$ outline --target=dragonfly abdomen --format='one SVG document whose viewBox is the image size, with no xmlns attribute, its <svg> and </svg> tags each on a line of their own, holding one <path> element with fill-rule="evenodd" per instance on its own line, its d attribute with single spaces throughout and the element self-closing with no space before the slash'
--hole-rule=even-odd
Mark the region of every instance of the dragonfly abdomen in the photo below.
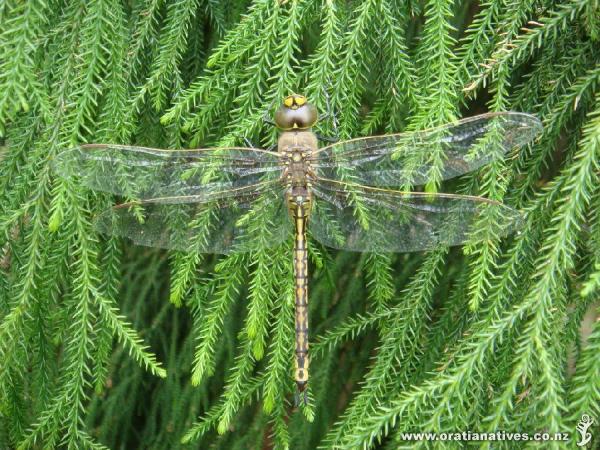
<svg viewBox="0 0 600 450">
<path fill-rule="evenodd" d="M 300 196 L 295 198 L 290 198 L 290 209 L 293 209 L 293 215 L 295 223 L 296 232 L 295 236 L 294 257 L 295 297 L 295 380 L 299 391 L 302 392 L 306 389 L 309 373 L 308 338 L 308 282 L 306 232 L 306 227 L 310 205 L 310 197 L 304 197 Z"/>
</svg>

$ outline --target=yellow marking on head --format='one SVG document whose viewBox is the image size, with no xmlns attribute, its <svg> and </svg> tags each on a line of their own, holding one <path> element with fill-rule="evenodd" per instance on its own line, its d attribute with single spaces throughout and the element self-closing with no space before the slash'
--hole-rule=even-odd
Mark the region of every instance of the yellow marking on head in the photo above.
<svg viewBox="0 0 600 450">
<path fill-rule="evenodd" d="M 275 113 L 275 123 L 278 128 L 282 130 L 302 130 L 311 128 L 318 121 L 318 114 L 315 106 L 310 104 L 308 100 L 305 96 L 297 94 L 291 94 L 284 98 L 282 103 Z"/>
<path fill-rule="evenodd" d="M 289 108 L 296 109 L 306 104 L 307 103 L 307 99 L 305 96 L 296 94 L 292 94 L 284 98 L 283 104 L 287 107 Z"/>
</svg>

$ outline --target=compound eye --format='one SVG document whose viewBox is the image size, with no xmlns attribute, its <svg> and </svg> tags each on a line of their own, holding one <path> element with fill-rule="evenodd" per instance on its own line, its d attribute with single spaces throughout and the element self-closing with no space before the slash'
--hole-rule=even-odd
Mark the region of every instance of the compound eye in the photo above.
<svg viewBox="0 0 600 450">
<path fill-rule="evenodd" d="M 295 98 L 295 102 L 298 106 L 302 106 L 307 102 L 306 97 L 302 96 L 298 96 Z"/>
<path fill-rule="evenodd" d="M 285 106 L 289 108 L 293 106 L 294 102 L 294 98 L 291 96 L 289 96 L 285 98 L 283 102 Z"/>
</svg>

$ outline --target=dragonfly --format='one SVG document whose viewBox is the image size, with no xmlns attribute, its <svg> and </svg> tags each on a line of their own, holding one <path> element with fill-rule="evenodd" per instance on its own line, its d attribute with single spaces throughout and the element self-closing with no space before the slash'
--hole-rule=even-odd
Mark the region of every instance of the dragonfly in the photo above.
<svg viewBox="0 0 600 450">
<path fill-rule="evenodd" d="M 280 130 L 276 151 L 251 147 L 232 147 L 171 150 L 112 144 L 86 144 L 60 153 L 55 164 L 61 176 L 76 177 L 89 188 L 123 196 L 130 200 L 100 214 L 95 221 L 100 231 L 128 238 L 141 245 L 192 252 L 224 254 L 263 251 L 293 238 L 293 268 L 295 300 L 295 342 L 294 377 L 298 393 L 305 393 L 309 377 L 308 262 L 307 235 L 328 247 L 359 252 L 414 252 L 490 239 L 490 234 L 481 232 L 482 227 L 497 236 L 505 236 L 519 226 L 520 213 L 498 202 L 482 197 L 410 190 L 410 186 L 425 186 L 432 177 L 442 181 L 473 171 L 532 141 L 542 128 L 536 116 L 518 112 L 487 113 L 432 129 L 338 141 L 320 148 L 314 128 L 319 119 L 317 108 L 303 95 L 293 94 L 285 97 L 275 113 L 273 123 Z"/>
</svg>

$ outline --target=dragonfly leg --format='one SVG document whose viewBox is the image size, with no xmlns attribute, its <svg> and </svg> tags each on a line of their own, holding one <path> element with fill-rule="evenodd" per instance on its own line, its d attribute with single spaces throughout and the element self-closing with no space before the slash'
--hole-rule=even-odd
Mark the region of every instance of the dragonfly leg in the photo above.
<svg viewBox="0 0 600 450">
<path fill-rule="evenodd" d="M 333 107 L 331 103 L 331 100 L 327 90 L 325 88 L 324 93 L 327 111 L 326 112 L 325 117 L 331 116 L 332 120 L 332 124 L 336 139 L 339 140 L 338 123 L 337 116 Z M 330 87 L 332 85 L 331 80 L 329 80 Z"/>
<path fill-rule="evenodd" d="M 273 98 L 263 117 L 263 122 L 271 126 L 276 126 L 275 122 L 273 121 L 271 115 L 270 117 L 270 112 L 277 98 Z"/>
<path fill-rule="evenodd" d="M 318 133 L 316 133 L 317 139 L 318 139 L 325 142 L 334 143 L 339 141 L 339 137 L 335 136 L 336 137 L 330 137 L 321 135 Z"/>
<path fill-rule="evenodd" d="M 253 149 L 257 149 L 261 150 L 263 149 L 259 146 L 258 146 L 245 136 L 235 134 L 235 136 L 239 139 L 243 140 L 246 146 Z M 270 151 L 273 151 L 277 146 L 276 142 L 275 144 L 272 144 L 264 150 Z"/>
<path fill-rule="evenodd" d="M 325 89 L 324 94 L 327 108 L 326 113 L 319 118 L 320 121 L 325 121 L 331 119 L 334 134 L 332 137 L 324 136 L 318 133 L 316 133 L 318 139 L 325 142 L 334 143 L 340 141 L 338 130 L 338 123 L 336 115 L 333 109 L 331 104 L 329 95 Z"/>
<path fill-rule="evenodd" d="M 254 145 L 254 143 L 245 136 L 243 138 L 246 145 L 252 148 L 256 148 L 258 147 Z"/>
<path fill-rule="evenodd" d="M 255 145 L 249 138 L 244 135 L 236 134 L 234 132 L 234 136 L 239 139 L 244 141 L 244 144 L 248 147 L 255 149 L 260 148 L 260 147 Z"/>
</svg>

